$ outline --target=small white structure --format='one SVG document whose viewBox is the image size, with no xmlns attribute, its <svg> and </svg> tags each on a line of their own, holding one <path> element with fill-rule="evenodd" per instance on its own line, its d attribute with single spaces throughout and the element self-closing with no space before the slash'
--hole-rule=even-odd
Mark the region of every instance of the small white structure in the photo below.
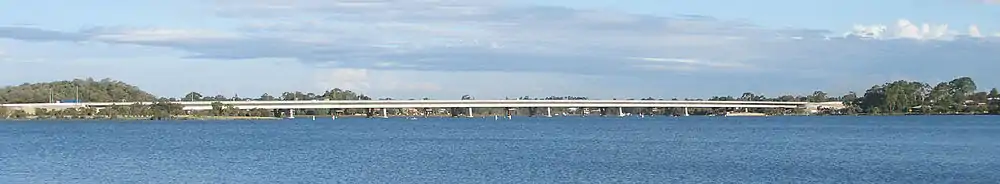
<svg viewBox="0 0 1000 184">
<path fill-rule="evenodd" d="M 817 113 L 825 109 L 832 110 L 838 110 L 846 108 L 846 105 L 842 102 L 836 101 L 832 101 L 834 102 L 817 102 L 807 103 L 805 106 L 809 113 Z"/>
</svg>

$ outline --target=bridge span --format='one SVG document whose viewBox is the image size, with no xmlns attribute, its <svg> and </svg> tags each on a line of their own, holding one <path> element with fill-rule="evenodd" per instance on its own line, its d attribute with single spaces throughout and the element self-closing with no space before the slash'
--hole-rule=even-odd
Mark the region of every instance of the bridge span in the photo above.
<svg viewBox="0 0 1000 184">
<path fill-rule="evenodd" d="M 548 112 L 553 108 L 684 108 L 685 115 L 689 108 L 776 108 L 787 109 L 806 108 L 809 103 L 805 102 L 740 101 L 686 101 L 664 100 L 329 100 L 314 100 L 310 101 L 183 101 L 171 102 L 182 105 L 184 110 L 213 110 L 212 104 L 217 102 L 226 105 L 230 105 L 239 109 L 256 109 L 287 110 L 292 113 L 291 109 L 381 109 L 385 115 L 385 109 L 410 108 L 467 108 L 471 115 L 473 108 L 548 108 Z M 148 105 L 155 102 L 86 102 L 82 103 L 43 103 L 21 104 L 1 104 L 5 107 L 23 109 L 45 108 L 50 109 L 56 109 L 86 107 L 102 109 L 113 106 L 126 106 L 135 104 Z"/>
<path fill-rule="evenodd" d="M 758 101 L 677 101 L 655 100 L 380 100 L 320 101 L 214 101 L 172 102 L 183 105 L 185 110 L 210 110 L 214 102 L 218 102 L 225 105 L 231 105 L 240 109 L 361 109 L 374 108 L 378 109 L 385 108 L 525 108 L 530 107 L 543 108 L 547 107 L 558 108 L 566 107 L 577 108 L 623 107 L 628 108 L 634 107 L 645 108 L 771 108 L 805 108 L 808 103 L 804 102 L 780 102 Z M 96 103 L 80 103 L 80 105 L 88 107 L 102 107 L 131 105 L 136 103 L 143 104 L 149 104 L 153 102 L 100 102 Z"/>
</svg>

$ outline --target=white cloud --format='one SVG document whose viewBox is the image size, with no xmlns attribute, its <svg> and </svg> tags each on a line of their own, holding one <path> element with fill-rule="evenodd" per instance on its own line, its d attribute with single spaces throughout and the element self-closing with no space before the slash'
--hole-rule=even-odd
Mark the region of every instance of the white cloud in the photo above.
<svg viewBox="0 0 1000 184">
<path fill-rule="evenodd" d="M 403 70 L 383 70 L 348 68 L 330 68 L 326 69 L 316 69 L 315 73 L 317 81 L 316 88 L 321 89 L 340 88 L 361 91 L 374 97 L 391 97 L 399 99 L 418 99 L 426 97 L 437 99 L 453 99 L 465 94 L 471 94 L 483 99 L 501 99 L 506 96 L 513 95 L 521 95 L 542 96 L 576 94 L 585 93 L 592 96 L 613 96 L 617 93 L 622 94 L 622 90 L 627 89 L 613 90 L 608 89 L 597 91 L 590 90 L 592 84 L 611 83 L 621 78 L 547 73 L 517 72 L 479 72 L 457 71 L 425 71 Z"/>
<path fill-rule="evenodd" d="M 644 61 L 648 61 L 657 63 L 662 64 L 675 63 L 679 63 L 691 65 L 700 65 L 718 67 L 736 67 L 744 65 L 736 64 L 718 63 L 705 61 L 701 60 L 691 59 L 669 58 L 658 58 L 642 57 L 637 58 L 630 58 Z"/>
<path fill-rule="evenodd" d="M 957 35 L 949 31 L 947 24 L 942 24 L 934 25 L 926 23 L 918 25 L 906 19 L 899 19 L 895 25 L 896 26 L 874 25 L 855 25 L 853 30 L 846 34 L 850 36 L 856 36 L 864 38 L 887 39 L 901 38 L 923 40 L 933 40 L 950 39 Z"/>
<path fill-rule="evenodd" d="M 316 77 L 318 82 L 317 86 L 332 88 L 337 87 L 356 90 L 367 91 L 371 89 L 370 79 L 369 78 L 367 69 L 334 69 L 321 73 L 318 72 Z"/>
<path fill-rule="evenodd" d="M 603 11 L 578 10 L 556 7 L 519 6 L 487 1 L 284 1 L 220 2 L 221 15 L 247 19 L 254 24 L 244 29 L 256 37 L 277 37 L 298 43 L 292 46 L 309 51 L 304 56 L 301 52 L 277 53 L 309 62 L 322 62 L 337 61 L 339 66 L 357 68 L 388 68 L 438 70 L 462 70 L 547 71 L 585 73 L 624 71 L 630 67 L 619 64 L 624 58 L 636 55 L 662 55 L 673 58 L 690 58 L 711 63 L 687 66 L 692 69 L 709 70 L 739 65 L 747 59 L 762 57 L 759 52 L 749 46 L 775 39 L 804 40 L 822 38 L 827 32 L 818 30 L 792 29 L 771 30 L 752 26 L 742 22 L 722 21 L 702 16 L 662 17 Z M 499 62 L 509 62 L 506 69 L 491 67 Z M 247 52 L 237 50 L 229 52 Z"/>
<path fill-rule="evenodd" d="M 983 37 L 983 36 L 979 29 L 977 25 L 971 25 L 969 28 L 969 36 L 974 37 Z"/>
<path fill-rule="evenodd" d="M 904 73 L 909 75 L 933 77 L 990 73 L 979 69 L 988 67 L 965 68 L 996 57 L 997 41 L 993 38 L 975 38 L 985 42 L 969 42 L 964 36 L 980 35 L 977 25 L 967 30 L 953 31 L 945 24 L 914 23 L 904 19 L 889 25 L 857 25 L 845 36 L 831 35 L 830 31 L 795 28 L 765 28 L 744 22 L 721 20 L 706 16 L 688 15 L 667 17 L 616 12 L 508 4 L 504 2 L 484 0 L 416 0 L 404 1 L 382 0 L 252 0 L 248 1 L 216 0 L 214 5 L 219 16 L 245 24 L 234 30 L 163 28 L 104 28 L 72 33 L 33 29 L 0 27 L 0 37 L 32 41 L 51 41 L 56 40 L 119 43 L 169 48 L 184 51 L 186 57 L 210 60 L 275 58 L 298 61 L 308 68 L 309 84 L 318 88 L 339 87 L 390 95 L 403 91 L 423 93 L 465 93 L 469 89 L 489 88 L 478 92 L 494 95 L 528 93 L 540 88 L 559 91 L 585 90 L 596 81 L 611 81 L 607 85 L 633 85 L 637 87 L 691 85 L 703 90 L 711 87 L 701 87 L 708 83 L 729 88 L 762 88 L 770 83 L 787 83 L 810 90 L 845 79 L 869 80 Z M 583 76 L 597 76 L 602 79 L 575 80 Z M 588 93 L 608 93 L 602 88 Z M 812 86 L 794 85 L 803 83 L 816 84 Z"/>
<path fill-rule="evenodd" d="M 209 30 L 187 29 L 165 29 L 159 28 L 137 29 L 113 29 L 108 28 L 104 29 L 89 30 L 89 34 L 93 35 L 92 39 L 113 42 L 194 42 L 205 41 L 224 40 L 241 39 L 240 35 L 233 33 Z"/>
</svg>

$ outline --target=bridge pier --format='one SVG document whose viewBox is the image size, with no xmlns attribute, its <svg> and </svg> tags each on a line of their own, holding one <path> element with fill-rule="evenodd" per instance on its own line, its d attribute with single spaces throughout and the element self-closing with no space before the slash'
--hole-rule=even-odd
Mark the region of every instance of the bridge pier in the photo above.
<svg viewBox="0 0 1000 184">
<path fill-rule="evenodd" d="M 332 109 L 331 116 L 335 117 L 340 116 L 345 112 L 343 109 Z"/>
<path fill-rule="evenodd" d="M 512 113 L 517 109 L 511 108 L 504 108 L 506 112 L 506 115 L 507 119 L 512 119 L 513 114 Z"/>
<path fill-rule="evenodd" d="M 688 107 L 684 107 L 684 112 L 683 116 L 690 116 L 689 109 Z"/>
<path fill-rule="evenodd" d="M 382 117 L 385 118 L 389 118 L 389 117 L 388 113 L 387 108 L 382 108 Z"/>
<path fill-rule="evenodd" d="M 552 109 L 551 107 L 547 107 L 547 117 L 551 117 L 549 118 L 553 117 L 552 113 Z"/>
<path fill-rule="evenodd" d="M 288 118 L 290 119 L 294 119 L 295 109 L 289 109 L 289 113 L 288 116 L 289 114 Z"/>
<path fill-rule="evenodd" d="M 473 113 L 473 109 L 472 107 L 468 107 L 467 110 L 468 110 L 467 113 L 469 114 L 467 114 L 469 118 L 473 118 L 474 117 Z"/>
<path fill-rule="evenodd" d="M 625 112 L 624 112 L 622 107 L 618 107 L 618 111 L 619 117 L 623 117 L 625 116 Z"/>
</svg>

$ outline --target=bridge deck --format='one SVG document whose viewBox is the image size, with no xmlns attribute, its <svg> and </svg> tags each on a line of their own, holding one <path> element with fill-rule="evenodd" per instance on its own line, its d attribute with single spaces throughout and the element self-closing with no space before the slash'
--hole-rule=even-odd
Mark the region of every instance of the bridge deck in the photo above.
<svg viewBox="0 0 1000 184">
<path fill-rule="evenodd" d="M 211 109 L 211 104 L 217 102 L 232 105 L 241 109 L 251 109 L 255 108 L 266 109 L 327 109 L 374 108 L 447 108 L 456 107 L 493 108 L 552 107 L 645 107 L 650 108 L 689 107 L 696 108 L 700 107 L 713 108 L 803 108 L 810 103 L 804 102 L 740 101 L 677 101 L 655 100 L 351 100 L 349 101 L 207 101 L 185 102 L 172 102 L 183 105 L 185 109 L 196 110 Z M 90 102 L 86 103 L 36 104 L 3 104 L 4 106 L 21 107 L 62 106 L 78 106 L 97 107 L 122 106 L 136 104 L 152 104 L 152 102 Z"/>
</svg>

